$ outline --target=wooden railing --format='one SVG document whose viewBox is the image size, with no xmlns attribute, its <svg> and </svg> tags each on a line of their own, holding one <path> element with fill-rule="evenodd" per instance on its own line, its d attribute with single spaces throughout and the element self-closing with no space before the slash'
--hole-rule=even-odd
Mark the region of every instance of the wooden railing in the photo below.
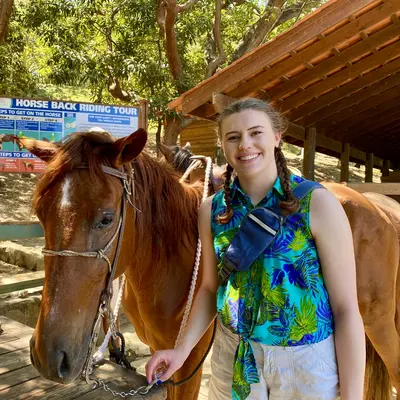
<svg viewBox="0 0 400 400">
<path fill-rule="evenodd" d="M 5 222 L 0 224 L 0 241 L 9 240 L 43 237 L 44 235 L 43 229 L 40 223 L 29 221 L 23 221 L 19 222 Z M 37 271 L 22 274 L 12 275 L 14 276 L 0 278 L 0 295 L 22 290 L 43 286 L 44 282 L 44 271 Z"/>
</svg>

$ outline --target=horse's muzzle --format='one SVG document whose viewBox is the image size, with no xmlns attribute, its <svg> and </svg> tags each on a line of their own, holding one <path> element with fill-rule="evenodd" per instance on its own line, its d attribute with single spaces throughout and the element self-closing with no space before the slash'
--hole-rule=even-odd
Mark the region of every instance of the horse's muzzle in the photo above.
<svg viewBox="0 0 400 400">
<path fill-rule="evenodd" d="M 44 378 L 60 383 L 65 384 L 71 383 L 79 374 L 79 370 L 77 372 L 71 368 L 70 359 L 67 352 L 60 348 L 51 348 L 51 346 L 43 346 L 44 354 L 39 354 L 35 345 L 36 343 L 35 332 L 30 341 L 30 355 L 31 363 Z"/>
</svg>

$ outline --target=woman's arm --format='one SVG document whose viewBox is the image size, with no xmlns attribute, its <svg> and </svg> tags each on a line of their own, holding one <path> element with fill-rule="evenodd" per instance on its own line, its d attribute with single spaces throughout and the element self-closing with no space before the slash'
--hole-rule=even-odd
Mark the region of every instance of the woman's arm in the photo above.
<svg viewBox="0 0 400 400">
<path fill-rule="evenodd" d="M 157 369 L 161 365 L 167 366 L 160 379 L 164 381 L 170 378 L 183 364 L 192 350 L 207 330 L 216 315 L 216 293 L 219 286 L 216 266 L 217 262 L 214 250 L 211 229 L 211 216 L 212 196 L 204 201 L 200 207 L 198 220 L 199 232 L 202 245 L 202 254 L 201 258 L 202 272 L 202 281 L 198 291 L 195 297 L 185 333 L 179 345 L 173 350 L 165 350 L 156 352 L 149 361 L 146 366 L 146 373 L 148 381 L 151 382 Z"/>
<path fill-rule="evenodd" d="M 363 392 L 365 365 L 365 334 L 362 320 L 359 310 L 357 298 L 355 260 L 352 233 L 348 219 L 340 203 L 333 194 L 326 190 L 317 189 L 313 193 L 311 200 L 310 225 L 312 233 L 316 243 L 318 254 L 322 267 L 322 271 L 334 317 L 335 335 L 335 344 L 339 371 L 341 400 L 362 400 Z"/>
</svg>

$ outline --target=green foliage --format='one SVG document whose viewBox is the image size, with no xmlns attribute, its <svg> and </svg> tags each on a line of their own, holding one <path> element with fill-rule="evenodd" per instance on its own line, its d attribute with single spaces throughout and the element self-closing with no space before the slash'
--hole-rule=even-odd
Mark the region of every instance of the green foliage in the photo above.
<svg viewBox="0 0 400 400">
<path fill-rule="evenodd" d="M 150 117 L 156 119 L 167 111 L 166 104 L 179 94 L 172 78 L 164 48 L 165 44 L 156 19 L 158 0 L 16 0 L 7 40 L 0 48 L 0 94 L 17 96 L 68 95 L 64 93 L 47 93 L 49 85 L 71 88 L 79 88 L 79 93 L 90 92 L 91 101 L 110 103 L 121 103 L 116 98 L 112 97 L 108 89 L 114 78 L 118 79 L 121 88 L 132 95 L 132 104 L 142 97 L 150 100 Z M 215 8 L 215 0 L 200 0 L 188 10 L 177 16 L 175 27 L 178 48 L 184 74 L 183 85 L 187 90 L 204 80 L 207 65 L 215 51 L 211 42 Z M 265 10 L 266 3 L 258 0 L 237 1 L 225 0 L 222 5 L 221 35 L 227 61 L 220 68 L 227 66 L 231 57 L 252 25 L 256 23 Z M 322 0 L 310 0 L 301 13 L 306 14 Z M 294 22 L 293 18 L 275 31 L 279 32 Z M 296 0 L 289 0 L 285 4 L 291 6 Z M 183 0 L 177 2 L 183 5 Z"/>
<path fill-rule="evenodd" d="M 7 41 L 0 46 L 0 95 L 5 96 L 17 96 L 25 94 L 33 94 L 36 88 L 37 78 L 29 69 L 29 65 L 28 61 L 24 55 L 26 44 L 26 32 L 21 23 L 23 19 L 23 15 L 20 9 L 15 6 L 8 30 Z"/>
</svg>

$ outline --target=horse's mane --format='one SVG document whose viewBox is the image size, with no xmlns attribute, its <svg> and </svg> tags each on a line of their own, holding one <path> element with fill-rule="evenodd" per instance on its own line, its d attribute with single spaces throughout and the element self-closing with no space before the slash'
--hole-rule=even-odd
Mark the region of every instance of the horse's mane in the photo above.
<svg viewBox="0 0 400 400">
<path fill-rule="evenodd" d="M 134 171 L 135 191 L 134 204 L 141 211 L 136 213 L 135 224 L 135 233 L 137 240 L 136 252 L 133 256 L 138 263 L 149 259 L 160 262 L 163 258 L 170 259 L 178 254 L 182 245 L 193 246 L 197 232 L 197 212 L 201 195 L 202 185 L 188 185 L 179 183 L 179 176 L 170 165 L 161 162 L 142 152 L 131 165 Z M 49 191 L 51 187 L 68 173 L 82 164 L 87 164 L 91 178 L 96 182 L 99 178 L 104 186 L 105 180 L 101 164 L 113 167 L 112 156 L 110 149 L 114 139 L 105 132 L 85 132 L 72 134 L 61 144 L 57 153 L 49 163 L 45 173 L 38 182 L 33 201 L 34 209 L 38 209 L 41 198 Z"/>
<path fill-rule="evenodd" d="M 143 152 L 133 165 L 135 173 L 135 204 L 141 212 L 137 214 L 135 230 L 139 238 L 143 238 L 151 232 L 151 241 L 144 241 L 140 243 L 140 254 L 135 253 L 135 258 L 148 259 L 151 253 L 154 261 L 160 261 L 162 253 L 169 259 L 176 257 L 179 253 L 178 249 L 183 245 L 189 248 L 195 245 L 197 232 L 197 213 L 203 189 L 203 184 L 188 185 L 179 183 L 180 175 L 167 163 L 156 160 L 147 154 Z"/>
<path fill-rule="evenodd" d="M 193 154 L 191 151 L 182 148 L 178 146 L 176 146 L 174 150 L 172 152 L 172 160 L 171 164 L 173 168 L 177 171 L 181 173 L 183 173 L 188 169 L 190 165 L 192 160 L 189 158 L 193 156 Z"/>
</svg>

